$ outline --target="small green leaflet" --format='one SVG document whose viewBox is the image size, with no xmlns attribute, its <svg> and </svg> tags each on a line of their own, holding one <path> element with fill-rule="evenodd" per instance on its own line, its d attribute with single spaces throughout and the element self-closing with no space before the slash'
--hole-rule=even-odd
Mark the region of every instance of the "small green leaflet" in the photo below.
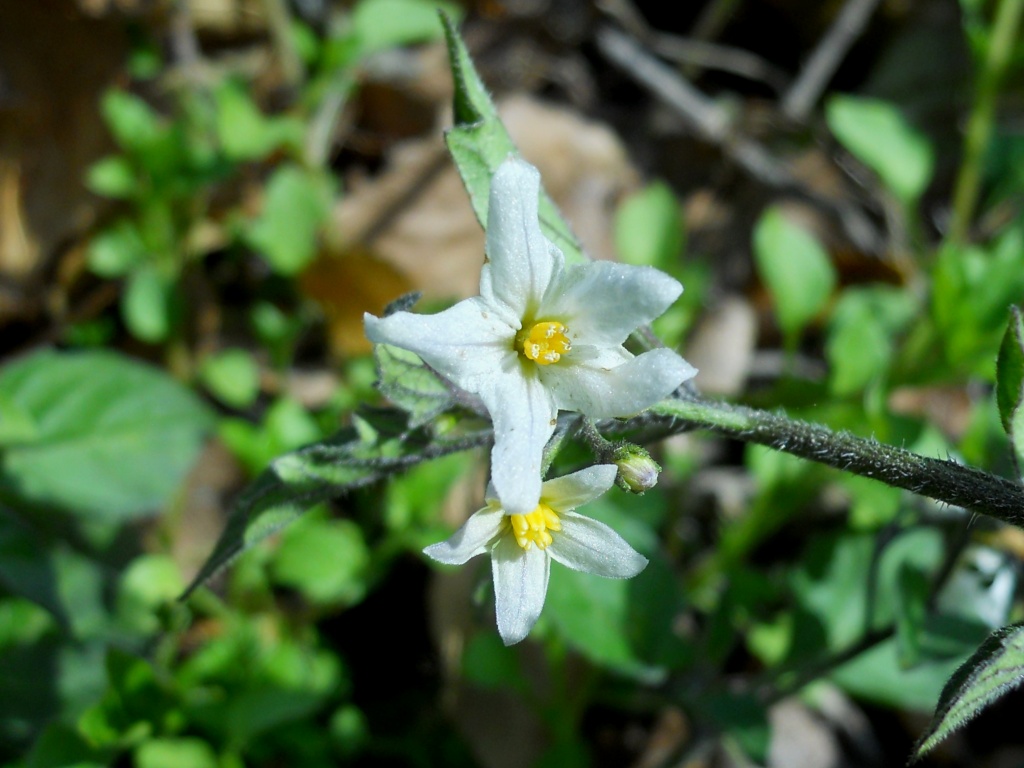
<svg viewBox="0 0 1024 768">
<path fill-rule="evenodd" d="M 486 226 L 491 176 L 508 156 L 518 152 L 496 110 L 451 19 L 441 11 L 440 15 L 444 25 L 455 88 L 454 99 L 455 126 L 446 132 L 446 143 L 462 178 L 480 226 Z M 561 249 L 568 263 L 582 263 L 587 260 L 575 236 L 546 192 L 542 190 L 540 198 L 540 222 L 544 234 Z"/>
<path fill-rule="evenodd" d="M 374 350 L 378 373 L 378 389 L 395 405 L 406 411 L 410 416 L 409 426 L 415 428 L 423 425 L 453 406 L 454 400 L 448 387 L 415 353 L 386 344 L 376 344 Z"/>
<path fill-rule="evenodd" d="M 486 444 L 492 438 L 490 429 L 457 436 L 436 437 L 431 441 L 428 431 L 410 429 L 407 414 L 395 409 L 365 409 L 353 418 L 353 426 L 342 431 L 333 438 L 281 456 L 249 487 L 236 504 L 225 530 L 215 548 L 186 592 L 187 596 L 238 555 L 294 520 L 315 504 L 365 486 L 423 461 Z"/>
<path fill-rule="evenodd" d="M 1004 627 L 992 633 L 971 658 L 960 667 L 947 683 L 942 692 L 931 724 L 914 749 L 912 760 L 918 760 L 954 731 L 976 716 L 986 707 L 1020 685 L 1024 679 L 1024 623 Z"/>
<path fill-rule="evenodd" d="M 1024 409 L 1020 408 L 1024 400 L 1024 320 L 1018 307 L 1013 306 L 1009 323 L 1001 344 L 997 361 L 996 393 L 998 409 L 1003 427 L 1013 446 L 1018 462 L 1024 457 L 1024 448 L 1019 441 L 1024 435 L 1024 426 L 1020 423 L 1024 416 Z"/>
</svg>

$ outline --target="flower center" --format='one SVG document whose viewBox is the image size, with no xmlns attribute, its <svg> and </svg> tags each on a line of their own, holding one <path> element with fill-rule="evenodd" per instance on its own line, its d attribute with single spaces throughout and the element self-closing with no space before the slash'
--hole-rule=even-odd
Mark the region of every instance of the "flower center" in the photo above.
<svg viewBox="0 0 1024 768">
<path fill-rule="evenodd" d="M 557 532 L 561 530 L 561 525 L 558 515 L 547 505 L 540 503 L 534 511 L 525 515 L 515 514 L 509 516 L 511 528 L 518 544 L 525 550 L 529 550 L 532 544 L 536 544 L 538 548 L 543 550 L 552 543 L 551 531 Z"/>
<path fill-rule="evenodd" d="M 526 357 L 540 365 L 548 365 L 558 362 L 562 355 L 570 351 L 571 345 L 567 335 L 569 329 L 562 323 L 555 321 L 546 321 L 534 324 L 529 330 L 522 342 L 522 349 Z"/>
</svg>

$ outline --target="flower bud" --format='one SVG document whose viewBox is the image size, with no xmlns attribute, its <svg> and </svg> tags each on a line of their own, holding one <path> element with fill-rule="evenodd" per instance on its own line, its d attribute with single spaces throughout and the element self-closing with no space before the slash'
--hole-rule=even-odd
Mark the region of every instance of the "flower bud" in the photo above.
<svg viewBox="0 0 1024 768">
<path fill-rule="evenodd" d="M 662 468 L 642 446 L 627 443 L 617 448 L 611 457 L 618 468 L 616 482 L 619 487 L 626 491 L 642 495 L 645 491 L 655 487 Z"/>
</svg>

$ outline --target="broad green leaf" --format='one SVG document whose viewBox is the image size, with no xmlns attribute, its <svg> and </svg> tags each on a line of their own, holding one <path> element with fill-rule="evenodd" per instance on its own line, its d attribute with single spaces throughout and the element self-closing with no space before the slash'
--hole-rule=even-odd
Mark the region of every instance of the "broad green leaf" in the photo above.
<svg viewBox="0 0 1024 768">
<path fill-rule="evenodd" d="M 203 363 L 200 369 L 200 374 L 205 385 L 217 398 L 227 405 L 236 408 L 245 408 L 253 404 L 259 394 L 259 369 L 252 355 L 244 349 L 234 348 L 225 350 L 210 356 Z"/>
<path fill-rule="evenodd" d="M 189 390 L 155 369 L 110 352 L 59 353 L 41 352 L 0 368 L 0 388 L 15 405 L 30 415 L 37 428 L 36 438 L 8 448 L 3 455 L 2 476 L 9 496 L 32 503 L 57 506 L 85 520 L 117 522 L 156 512 L 167 502 L 196 458 L 211 423 L 209 411 Z"/>
<path fill-rule="evenodd" d="M 462 178 L 478 221 L 486 228 L 491 177 L 502 162 L 511 155 L 519 154 L 502 122 L 460 36 L 451 19 L 442 13 L 455 89 L 454 98 L 455 126 L 446 132 L 445 137 L 449 150 Z M 568 263 L 580 263 L 587 260 L 577 240 L 548 195 L 542 189 L 540 195 L 540 223 L 545 235 L 562 250 Z"/>
<path fill-rule="evenodd" d="M 13 398 L 0 391 L 0 447 L 30 440 L 36 435 L 36 426 L 30 413 L 16 403 Z"/>
<path fill-rule="evenodd" d="M 111 155 L 96 162 L 87 170 L 86 185 L 93 193 L 115 199 L 123 199 L 131 197 L 139 184 L 134 169 L 127 157 L 120 155 Z"/>
<path fill-rule="evenodd" d="M 406 415 L 398 411 L 366 410 L 361 417 L 354 417 L 355 427 L 345 429 L 331 440 L 307 447 L 280 457 L 249 487 L 239 500 L 217 545 L 186 593 L 191 592 L 239 554 L 294 520 L 315 504 L 365 486 L 426 460 L 486 444 L 490 437 L 489 431 L 460 436 L 435 437 L 432 443 L 424 441 L 425 435 L 409 429 Z"/>
<path fill-rule="evenodd" d="M 1019 461 L 1024 457 L 1024 410 L 1021 406 L 1024 402 L 1024 319 L 1018 306 L 1012 306 L 1008 325 L 1000 347 L 996 368 L 996 397 L 1000 417 L 1003 427 L 1013 446 Z"/>
<path fill-rule="evenodd" d="M 932 722 L 914 749 L 914 760 L 919 759 L 956 730 L 975 717 L 985 708 L 1009 692 L 1018 688 L 1024 680 L 1024 624 L 1016 624 L 994 631 L 977 651 L 955 672 L 941 692 Z"/>
<path fill-rule="evenodd" d="M 454 400 L 450 389 L 415 353 L 386 344 L 378 344 L 373 348 L 378 372 L 378 387 L 388 400 L 410 414 L 410 426 L 416 427 L 428 422 L 454 405 Z"/>
<path fill-rule="evenodd" d="M 779 208 L 771 208 L 760 217 L 754 232 L 754 253 L 758 271 L 772 295 L 780 326 L 791 344 L 805 326 L 823 310 L 836 284 L 836 274 L 827 253 L 818 241 L 806 230 L 790 221 Z"/>
<path fill-rule="evenodd" d="M 358 45 L 358 56 L 366 56 L 388 48 L 438 39 L 442 33 L 437 14 L 440 9 L 456 19 L 463 12 L 458 4 L 433 0 L 361 0 L 355 7 L 352 17 L 352 26 Z"/>
<path fill-rule="evenodd" d="M 934 164 L 933 151 L 926 138 L 908 124 L 896 107 L 884 101 L 845 95 L 834 95 L 826 105 L 826 119 L 833 134 L 852 154 L 877 173 L 883 182 L 903 203 L 911 204 L 921 197 L 931 178 Z"/>
<path fill-rule="evenodd" d="M 170 279 L 154 265 L 145 265 L 129 274 L 122 298 L 122 312 L 125 322 L 134 337 L 149 343 L 158 343 L 166 340 L 171 332 L 173 305 L 173 285 Z"/>
<path fill-rule="evenodd" d="M 321 227 L 329 214 L 332 201 L 332 186 L 326 174 L 288 164 L 277 169 L 267 183 L 262 213 L 247 228 L 246 237 L 251 246 L 262 254 L 276 272 L 285 275 L 295 275 L 311 262 L 316 254 Z"/>
</svg>

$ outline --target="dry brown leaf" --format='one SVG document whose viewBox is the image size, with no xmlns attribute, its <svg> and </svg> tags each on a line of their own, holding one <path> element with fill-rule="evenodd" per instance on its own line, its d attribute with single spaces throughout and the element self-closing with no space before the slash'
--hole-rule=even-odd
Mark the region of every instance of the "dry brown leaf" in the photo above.
<svg viewBox="0 0 1024 768">
<path fill-rule="evenodd" d="M 409 282 L 391 266 L 375 258 L 371 253 L 358 248 L 337 254 L 322 253 L 299 278 L 301 289 L 320 306 L 327 321 L 331 349 L 336 355 L 347 356 L 367 353 L 372 349 L 363 332 L 363 312 L 379 314 L 390 301 L 411 290 Z"/>
</svg>

